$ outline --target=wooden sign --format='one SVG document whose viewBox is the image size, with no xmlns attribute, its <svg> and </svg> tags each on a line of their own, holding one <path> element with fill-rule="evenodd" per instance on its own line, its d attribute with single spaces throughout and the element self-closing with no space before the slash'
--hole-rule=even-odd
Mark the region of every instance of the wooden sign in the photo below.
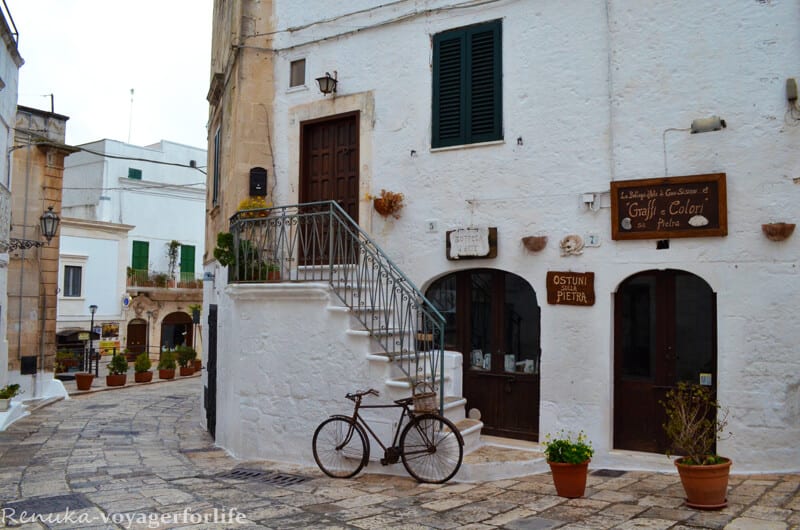
<svg viewBox="0 0 800 530">
<path fill-rule="evenodd" d="M 487 258 L 495 258 L 497 255 L 497 227 L 482 227 L 480 228 L 468 228 L 453 230 L 446 232 L 446 251 L 448 260 L 472 259 Z"/>
<path fill-rule="evenodd" d="M 546 276 L 547 292 L 547 304 L 562 305 L 593 306 L 595 302 L 594 279 L 594 272 L 589 272 L 585 273 L 569 272 L 548 271 Z"/>
<path fill-rule="evenodd" d="M 610 182 L 612 239 L 617 240 L 642 239 L 656 239 L 723 236 L 727 234 L 726 177 L 724 173 Z"/>
</svg>

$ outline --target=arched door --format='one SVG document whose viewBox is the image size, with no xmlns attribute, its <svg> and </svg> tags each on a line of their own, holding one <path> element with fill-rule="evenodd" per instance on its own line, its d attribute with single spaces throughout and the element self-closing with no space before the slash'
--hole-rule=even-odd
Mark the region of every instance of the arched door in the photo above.
<svg viewBox="0 0 800 530">
<path fill-rule="evenodd" d="M 686 271 L 672 270 L 650 270 L 631 276 L 620 285 L 615 297 L 615 325 L 614 448 L 661 453 L 668 451 L 668 443 L 662 426 L 665 422 L 665 415 L 661 404 L 667 391 L 682 381 L 698 383 L 716 388 L 716 295 L 703 279 Z"/>
<path fill-rule="evenodd" d="M 181 345 L 192 346 L 193 335 L 192 332 L 192 319 L 187 313 L 181 312 L 172 312 L 163 319 L 161 329 L 161 339 L 160 343 L 162 348 L 172 350 Z"/>
<path fill-rule="evenodd" d="M 427 296 L 446 317 L 445 348 L 461 352 L 463 356 L 463 390 L 468 409 L 478 408 L 484 425 L 483 432 L 490 435 L 532 440 L 538 440 L 539 398 L 540 325 L 540 311 L 534 290 L 522 277 L 502 271 L 487 269 L 476 269 L 457 272 L 438 279 L 427 291 Z"/>
<path fill-rule="evenodd" d="M 141 319 L 133 319 L 128 324 L 126 338 L 126 346 L 131 354 L 138 354 L 145 351 L 147 338 L 147 324 L 145 320 Z"/>
</svg>

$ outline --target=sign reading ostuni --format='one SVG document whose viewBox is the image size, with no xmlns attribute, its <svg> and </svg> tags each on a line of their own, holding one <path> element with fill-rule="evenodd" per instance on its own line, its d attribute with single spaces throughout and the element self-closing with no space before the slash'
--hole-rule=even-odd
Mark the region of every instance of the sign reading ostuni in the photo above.
<svg viewBox="0 0 800 530">
<path fill-rule="evenodd" d="M 611 194 L 612 236 L 613 240 L 638 239 L 654 239 L 719 236 L 727 236 L 726 187 L 726 175 L 722 173 L 623 181 L 612 181 L 610 185 Z"/>
<path fill-rule="evenodd" d="M 589 306 L 594 305 L 595 301 L 594 282 L 594 272 L 581 273 L 573 272 L 548 271 L 546 276 L 547 292 L 547 300 L 548 304 L 559 305 L 568 305 Z"/>
</svg>

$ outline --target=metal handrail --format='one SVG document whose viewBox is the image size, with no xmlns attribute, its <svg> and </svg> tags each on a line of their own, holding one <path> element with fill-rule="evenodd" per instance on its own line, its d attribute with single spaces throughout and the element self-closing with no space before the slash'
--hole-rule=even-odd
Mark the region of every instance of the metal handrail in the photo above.
<svg viewBox="0 0 800 530">
<path fill-rule="evenodd" d="M 412 386 L 419 382 L 438 383 L 441 408 L 444 402 L 444 317 L 413 283 L 355 221 L 334 200 L 237 212 L 230 220 L 232 242 L 228 280 L 233 283 L 257 283 L 271 281 L 326 282 L 370 334 L 389 358 L 397 364 Z"/>
</svg>

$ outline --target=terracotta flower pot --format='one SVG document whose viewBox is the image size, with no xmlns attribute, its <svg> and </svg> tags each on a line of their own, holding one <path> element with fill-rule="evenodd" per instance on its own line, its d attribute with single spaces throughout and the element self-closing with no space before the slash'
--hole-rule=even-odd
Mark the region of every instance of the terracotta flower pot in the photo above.
<svg viewBox="0 0 800 530">
<path fill-rule="evenodd" d="M 675 461 L 686 496 L 685 503 L 688 507 L 710 510 L 721 509 L 727 506 L 727 488 L 732 461 L 728 459 L 723 463 L 711 465 L 687 465 L 682 463 L 684 459 L 680 458 Z"/>
<path fill-rule="evenodd" d="M 194 368 L 194 372 L 200 372 L 202 369 L 202 360 L 200 359 L 196 359 L 192 361 L 194 365 L 193 368 Z"/>
<path fill-rule="evenodd" d="M 78 390 L 86 391 L 90 389 L 95 375 L 88 373 L 76 373 L 75 378 Z"/>
<path fill-rule="evenodd" d="M 174 379 L 175 375 L 175 369 L 159 369 L 159 379 L 163 379 L 167 380 L 170 379 Z"/>
<path fill-rule="evenodd" d="M 584 495 L 588 471 L 588 466 L 590 459 L 580 464 L 576 464 L 552 462 L 548 462 L 551 469 L 554 483 L 558 496 L 569 498 L 578 498 Z"/>
<path fill-rule="evenodd" d="M 153 377 L 153 371 L 148 371 L 144 372 L 135 372 L 134 377 L 136 383 L 142 383 L 151 382 Z"/>
<path fill-rule="evenodd" d="M 193 366 L 181 366 L 179 370 L 180 374 L 180 376 L 190 376 L 194 374 L 194 370 Z"/>
<path fill-rule="evenodd" d="M 106 386 L 113 387 L 119 386 L 123 386 L 126 384 L 127 376 L 126 374 L 110 374 L 106 376 Z"/>
</svg>

